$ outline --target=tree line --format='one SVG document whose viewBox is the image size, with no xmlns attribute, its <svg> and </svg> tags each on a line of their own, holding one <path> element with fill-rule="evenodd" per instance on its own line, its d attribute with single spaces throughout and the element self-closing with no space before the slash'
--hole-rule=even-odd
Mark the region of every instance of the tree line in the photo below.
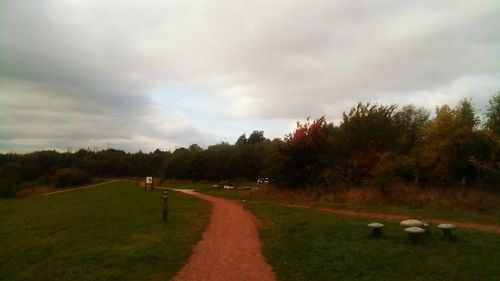
<svg viewBox="0 0 500 281">
<path fill-rule="evenodd" d="M 5 197 L 14 195 L 19 188 L 35 183 L 50 184 L 61 186 L 83 183 L 93 177 L 153 176 L 162 178 L 217 181 L 237 179 L 255 180 L 259 177 L 269 177 L 275 185 L 286 188 L 299 188 L 311 186 L 333 188 L 352 186 L 375 185 L 383 189 L 391 187 L 399 183 L 451 187 L 488 187 L 497 190 L 500 182 L 500 92 L 492 97 L 484 115 L 480 118 L 470 99 L 460 100 L 455 106 L 443 105 L 437 107 L 433 116 L 423 108 L 410 105 L 402 106 L 359 103 L 344 113 L 338 125 L 327 121 L 324 117 L 298 122 L 295 131 L 280 139 L 268 140 L 262 131 L 254 131 L 248 137 L 243 133 L 234 144 L 222 143 L 212 145 L 205 149 L 196 144 L 171 151 L 156 151 L 149 153 L 129 153 L 113 149 L 94 151 L 82 149 L 74 153 L 59 153 L 55 151 L 42 151 L 25 154 L 0 154 L 0 194 Z"/>
</svg>

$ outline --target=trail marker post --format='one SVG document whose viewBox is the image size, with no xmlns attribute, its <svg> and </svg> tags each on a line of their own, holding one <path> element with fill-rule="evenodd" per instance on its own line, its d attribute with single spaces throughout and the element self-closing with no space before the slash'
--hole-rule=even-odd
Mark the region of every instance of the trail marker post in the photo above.
<svg viewBox="0 0 500 281">
<path fill-rule="evenodd" d="M 144 185 L 146 192 L 148 188 L 149 187 L 152 192 L 153 188 L 153 177 L 149 177 L 149 176 L 145 178 L 145 187 Z"/>
<path fill-rule="evenodd" d="M 166 223 L 168 218 L 168 190 L 164 190 L 163 193 L 163 204 L 162 217 L 162 221 Z"/>
</svg>

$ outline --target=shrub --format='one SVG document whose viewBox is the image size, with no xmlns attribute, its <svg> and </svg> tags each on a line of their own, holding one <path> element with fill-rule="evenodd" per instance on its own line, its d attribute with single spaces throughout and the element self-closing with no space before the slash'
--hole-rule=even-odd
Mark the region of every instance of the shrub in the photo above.
<svg viewBox="0 0 500 281">
<path fill-rule="evenodd" d="M 0 198 L 6 198 L 15 196 L 19 189 L 19 183 L 21 182 L 20 169 L 21 165 L 18 163 L 9 163 L 0 167 Z"/>
<path fill-rule="evenodd" d="M 0 179 L 0 198 L 7 198 L 15 196 L 17 192 L 19 189 L 18 185 L 12 184 L 14 183 L 7 181 L 9 180 Z"/>
<path fill-rule="evenodd" d="M 90 182 L 90 176 L 84 172 L 78 169 L 72 168 L 66 168 L 62 169 L 59 169 L 55 174 L 53 178 L 54 183 L 56 187 L 60 187 L 80 185 L 85 184 Z"/>
</svg>

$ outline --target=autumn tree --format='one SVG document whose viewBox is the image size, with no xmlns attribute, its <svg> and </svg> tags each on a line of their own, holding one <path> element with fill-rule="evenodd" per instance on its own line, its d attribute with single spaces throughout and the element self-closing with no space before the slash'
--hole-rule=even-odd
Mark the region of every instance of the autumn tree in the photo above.
<svg viewBox="0 0 500 281">
<path fill-rule="evenodd" d="M 444 183 L 452 183 L 458 181 L 465 185 L 469 181 L 473 181 L 477 175 L 477 171 L 470 159 L 484 159 L 484 150 L 478 142 L 482 139 L 481 132 L 476 130 L 480 119 L 476 116 L 475 111 L 470 99 L 462 99 L 454 109 L 446 105 L 436 108 L 436 116 L 430 123 L 428 127 L 424 130 L 420 144 L 416 149 L 422 169 L 422 174 L 426 174 L 429 180 Z"/>
<path fill-rule="evenodd" d="M 418 182 L 419 178 L 419 171 L 417 157 L 414 153 L 414 148 L 420 139 L 423 131 L 429 123 L 429 112 L 422 107 L 418 108 L 412 105 L 407 105 L 395 113 L 394 117 L 394 121 L 397 132 L 395 136 L 396 141 L 392 149 L 385 154 L 375 169 L 374 174 L 379 185 L 391 185 L 398 182 Z"/>
<path fill-rule="evenodd" d="M 339 127 L 339 132 L 337 144 L 341 149 L 337 152 L 343 159 L 340 176 L 344 178 L 344 182 L 358 184 L 363 180 L 368 180 L 373 179 L 373 173 L 374 169 L 386 152 L 392 148 L 396 142 L 398 134 L 397 128 L 394 121 L 394 115 L 397 105 L 385 106 L 367 103 L 368 104 L 359 103 L 354 107 L 352 107 L 348 113 L 343 112 L 343 119 Z"/>
<path fill-rule="evenodd" d="M 253 131 L 248 138 L 247 143 L 250 144 L 254 144 L 266 141 L 266 139 L 264 136 L 264 131 Z"/>
<path fill-rule="evenodd" d="M 246 137 L 246 134 L 244 134 L 240 136 L 236 142 L 235 145 L 240 146 L 247 144 L 248 141 Z"/>
<path fill-rule="evenodd" d="M 304 124 L 298 122 L 296 130 L 285 138 L 284 144 L 281 149 L 285 158 L 279 174 L 280 184 L 292 187 L 298 187 L 310 184 L 317 184 L 321 182 L 321 176 L 323 168 L 320 161 L 321 156 L 326 150 L 326 142 L 328 131 L 332 129 L 333 125 L 331 123 L 327 123 L 324 117 L 312 121 L 308 118 Z"/>
<path fill-rule="evenodd" d="M 485 125 L 486 129 L 487 129 L 493 133 L 498 136 L 500 136 L 500 92 L 496 93 L 492 98 L 490 98 L 486 113 L 486 120 Z"/>
</svg>

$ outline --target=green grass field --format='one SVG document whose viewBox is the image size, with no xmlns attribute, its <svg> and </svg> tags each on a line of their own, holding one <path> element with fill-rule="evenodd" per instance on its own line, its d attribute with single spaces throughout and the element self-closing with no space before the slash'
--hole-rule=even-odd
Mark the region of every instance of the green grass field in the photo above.
<svg viewBox="0 0 500 281">
<path fill-rule="evenodd" d="M 247 199 L 246 205 L 257 217 L 260 222 L 259 231 L 263 243 L 264 253 L 276 272 L 279 280 L 443 280 L 500 280 L 500 235 L 474 231 L 458 230 L 455 241 L 449 242 L 443 241 L 441 231 L 435 227 L 431 227 L 431 234 L 426 236 L 419 244 L 412 244 L 398 223 L 378 220 L 386 225 L 384 239 L 374 239 L 369 235 L 370 231 L 366 225 L 375 220 L 367 218 L 346 217 L 305 209 L 288 208 L 282 204 L 294 203 L 336 208 L 413 215 L 420 217 L 466 220 L 488 223 L 495 223 L 499 220 L 495 212 L 483 215 L 432 209 L 416 209 L 386 206 L 359 206 L 335 204 L 324 202 L 276 202 L 248 191 L 215 189 L 208 186 L 196 185 L 200 192 L 230 199 Z"/>
<path fill-rule="evenodd" d="M 0 200 L 0 280 L 169 280 L 180 268 L 190 255 L 194 244 L 201 238 L 201 234 L 207 224 L 210 207 L 208 203 L 187 195 L 171 192 L 169 200 L 170 209 L 168 224 L 161 223 L 162 193 L 158 191 L 152 192 L 145 192 L 134 183 L 126 182 L 120 182 L 72 192 L 21 199 Z"/>
<path fill-rule="evenodd" d="M 442 232 L 434 227 L 429 235 L 424 238 L 421 243 L 412 244 L 397 223 L 381 221 L 385 224 L 385 239 L 371 238 L 369 230 L 366 225 L 373 220 L 368 219 L 338 216 L 315 211 L 283 207 L 272 203 L 254 202 L 246 205 L 260 220 L 259 232 L 264 246 L 264 253 L 276 272 L 279 280 L 383 280 L 387 281 L 396 280 L 500 280 L 500 235 L 459 230 L 456 236 L 458 241 L 442 241 Z"/>
<path fill-rule="evenodd" d="M 460 229 L 456 232 L 455 241 L 442 241 L 442 231 L 431 225 L 431 234 L 425 236 L 421 243 L 412 244 L 397 222 L 378 220 L 386 225 L 384 239 L 371 238 L 367 225 L 375 219 L 340 216 L 308 209 L 289 208 L 283 205 L 293 203 L 342 209 L 349 209 L 411 215 L 419 217 L 466 220 L 474 222 L 495 223 L 499 220 L 496 211 L 486 214 L 471 214 L 444 210 L 407 208 L 388 206 L 360 206 L 322 202 L 278 202 L 264 196 L 243 190 L 225 190 L 212 188 L 210 184 L 180 184 L 172 187 L 196 188 L 203 193 L 236 200 L 247 199 L 245 206 L 255 214 L 259 222 L 259 231 L 263 246 L 264 253 L 276 272 L 279 280 L 431 280 L 435 281 L 442 280 L 500 280 L 500 235 Z"/>
</svg>

